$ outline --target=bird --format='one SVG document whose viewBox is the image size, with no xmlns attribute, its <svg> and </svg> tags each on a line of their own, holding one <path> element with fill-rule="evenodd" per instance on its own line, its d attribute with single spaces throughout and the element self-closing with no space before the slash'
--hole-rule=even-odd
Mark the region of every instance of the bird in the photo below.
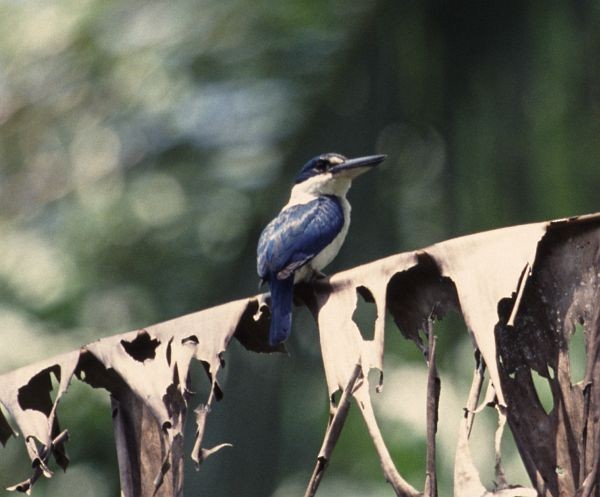
<svg viewBox="0 0 600 497">
<path fill-rule="evenodd" d="M 257 245 L 257 270 L 261 287 L 265 282 L 269 285 L 271 300 L 271 318 L 269 332 L 269 344 L 274 347 L 285 341 L 290 335 L 292 322 L 293 284 L 303 281 L 309 281 L 325 276 L 321 272 L 337 255 L 346 237 L 350 222 L 351 207 L 346 196 L 353 180 L 384 160 L 386 155 L 374 155 L 349 159 L 339 153 L 324 153 L 313 158 L 304 165 L 295 179 L 288 202 L 262 232 Z"/>
</svg>

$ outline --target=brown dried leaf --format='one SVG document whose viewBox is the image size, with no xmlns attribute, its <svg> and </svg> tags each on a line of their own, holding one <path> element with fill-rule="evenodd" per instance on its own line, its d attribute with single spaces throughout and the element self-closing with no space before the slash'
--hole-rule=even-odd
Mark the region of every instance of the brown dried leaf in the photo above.
<svg viewBox="0 0 600 497">
<path fill-rule="evenodd" d="M 372 367 L 383 371 L 384 336 L 386 313 L 386 298 L 388 282 L 395 273 L 414 267 L 418 261 L 415 253 L 393 256 L 334 275 L 328 281 L 315 283 L 315 298 L 310 308 L 317 318 L 325 372 L 330 395 L 347 385 L 356 364 L 361 364 L 365 376 Z M 364 340 L 352 317 L 357 303 L 357 290 L 360 288 L 368 290 L 373 299 L 377 309 L 377 318 L 374 324 L 374 340 Z"/>
<path fill-rule="evenodd" d="M 438 244 L 426 250 L 436 262 L 443 275 L 451 279 L 456 287 L 463 316 L 467 325 L 473 334 L 478 348 L 487 366 L 500 403 L 505 404 L 496 361 L 495 326 L 498 321 L 498 305 L 501 299 L 509 297 L 518 290 L 519 279 L 525 267 L 533 263 L 538 243 L 545 231 L 547 223 L 533 224 L 502 229 L 459 238 Z"/>
<path fill-rule="evenodd" d="M 169 484 L 161 495 L 180 495 L 183 490 L 183 471 L 182 462 L 183 430 L 187 406 L 189 365 L 193 357 L 208 365 L 207 371 L 213 382 L 209 400 L 217 390 L 216 376 L 221 366 L 221 355 L 225 350 L 244 314 L 253 302 L 244 299 L 148 327 L 142 330 L 100 340 L 86 347 L 86 352 L 94 357 L 102 366 L 120 379 L 114 386 L 106 385 L 115 400 L 115 429 L 120 465 L 132 467 L 121 471 L 122 486 L 126 487 L 125 495 L 137 495 L 137 489 L 149 480 L 151 474 L 154 487 L 152 494 L 156 495 L 168 472 L 172 475 Z M 194 455 L 198 460 L 208 456 L 200 447 L 206 419 L 204 415 L 197 434 Z M 147 448 L 147 440 L 151 435 L 161 457 L 160 461 L 153 459 L 143 461 Z M 130 465 L 132 461 L 141 460 L 137 468 Z"/>
<path fill-rule="evenodd" d="M 501 315 L 496 332 L 501 379 L 506 397 L 508 422 L 530 477 L 540 495 L 595 495 L 600 491 L 598 473 L 600 462 L 600 363 L 597 358 L 600 344 L 600 229 L 597 216 L 587 216 L 549 224 L 547 233 L 539 244 L 537 257 L 523 295 L 519 313 L 515 317 L 513 326 L 508 325 L 506 313 Z M 586 373 L 582 383 L 572 378 L 569 349 L 577 324 L 582 325 L 586 348 Z M 552 394 L 553 407 L 547 413 L 542 405 L 533 378 L 535 374 L 545 379 Z"/>
<path fill-rule="evenodd" d="M 222 443 L 209 449 L 202 448 L 199 455 L 195 461 L 198 466 L 204 462 L 208 457 L 224 448 L 233 447 L 233 445 L 229 443 Z"/>
<path fill-rule="evenodd" d="M 600 427 L 597 421 L 600 409 L 600 306 L 600 214 L 555 222 L 518 226 L 446 241 L 419 251 L 396 255 L 335 275 L 331 279 L 297 287 L 296 294 L 311 309 L 318 323 L 329 394 L 348 386 L 357 363 L 362 367 L 362 381 L 352 391 L 378 451 L 384 473 L 399 495 L 419 494 L 402 479 L 389 456 L 372 411 L 367 378 L 372 367 L 382 372 L 386 308 L 390 311 L 401 332 L 427 353 L 422 333 L 428 320 L 440 318 L 450 309 L 460 310 L 490 373 L 499 408 L 504 409 L 532 480 L 541 495 L 567 494 L 594 495 L 599 468 Z M 21 432 L 35 467 L 33 476 L 18 488 L 27 491 L 40 474 L 52 475 L 47 463 L 51 452 L 63 468 L 67 464 L 55 410 L 74 372 L 94 387 L 107 388 L 113 399 L 115 433 L 124 495 L 182 495 L 182 432 L 187 408 L 189 365 L 194 358 L 203 362 L 212 385 L 205 411 L 197 414 L 198 429 L 193 455 L 197 463 L 226 444 L 208 450 L 201 447 L 209 406 L 221 393 L 217 380 L 222 363 L 221 356 L 234 334 L 248 349 L 267 353 L 282 349 L 267 346 L 268 300 L 264 295 L 234 302 L 121 335 L 103 339 L 74 352 L 0 376 L 0 401 Z M 468 436 L 477 405 L 469 403 L 456 454 L 457 495 L 529 495 L 530 489 L 518 489 L 505 485 L 495 493 L 485 490 L 469 457 Z M 588 360 L 583 383 L 570 384 L 568 346 L 576 322 L 584 323 Z M 358 292 L 377 306 L 373 340 L 365 340 L 353 319 Z M 541 410 L 531 378 L 531 370 L 549 379 L 557 407 L 548 414 Z M 0 411 L 0 442 L 5 443 L 14 431 Z M 50 399 L 51 373 L 61 380 L 54 402 Z M 556 466 L 566 473 L 557 481 Z"/>
<path fill-rule="evenodd" d="M 314 296 L 307 296 L 304 288 L 302 298 L 312 310 L 318 323 L 324 365 L 330 395 L 342 388 L 349 380 L 354 364 L 361 364 L 365 378 L 371 368 L 383 369 L 385 310 L 389 308 L 403 334 L 414 341 L 426 353 L 426 347 L 420 335 L 428 318 L 439 318 L 449 309 L 460 309 L 489 371 L 496 398 L 502 409 L 507 405 L 500 376 L 496 343 L 496 329 L 503 315 L 506 322 L 511 323 L 517 318 L 536 259 L 539 255 L 538 244 L 548 229 L 563 229 L 571 225 L 578 231 L 584 223 L 599 224 L 600 215 L 593 215 L 551 223 L 539 223 L 496 230 L 446 241 L 416 252 L 400 254 L 340 273 L 314 286 Z M 485 491 L 472 464 L 468 450 L 468 435 L 477 404 L 469 408 L 473 411 L 467 418 L 464 436 L 457 451 L 457 467 L 458 487 L 464 495 Z M 377 307 L 374 340 L 364 340 L 352 318 L 356 305 L 356 291 L 367 292 Z M 595 358 L 600 354 L 600 347 L 594 353 Z M 511 488 L 506 488 L 501 492 L 511 492 Z M 589 385 L 590 373 L 585 378 Z"/>
<path fill-rule="evenodd" d="M 52 454 L 63 471 L 69 465 L 63 443 L 66 439 L 66 432 L 60 434 L 56 411 L 62 396 L 66 391 L 77 366 L 79 353 L 75 351 L 61 356 L 13 371 L 0 377 L 0 402 L 17 425 L 24 438 L 25 444 L 34 469 L 31 477 L 23 482 L 8 489 L 17 490 L 28 493 L 32 485 L 42 475 L 51 478 L 52 474 L 47 465 Z M 50 395 L 52 384 L 51 373 L 59 382 L 53 401 Z M 9 426 L 7 421 L 0 411 L 4 426 Z"/>
<path fill-rule="evenodd" d="M 113 399 L 113 417 L 123 496 L 154 495 L 172 496 L 181 494 L 183 478 L 182 463 L 183 431 L 187 404 L 189 364 L 194 357 L 205 364 L 213 382 L 212 394 L 219 391 L 216 376 L 221 366 L 221 355 L 238 329 L 241 338 L 253 336 L 252 346 L 254 350 L 271 350 L 266 341 L 266 318 L 253 319 L 258 307 L 258 299 L 240 300 L 127 333 L 99 340 L 76 351 L 0 376 L 0 401 L 21 432 L 34 467 L 32 478 L 10 488 L 27 492 L 41 474 L 51 477 L 52 473 L 47 464 L 51 453 L 64 469 L 68 462 L 64 452 L 63 437 L 51 442 L 58 435 L 57 406 L 74 373 L 93 387 L 108 389 Z M 0 442 L 5 443 L 14 432 L 0 410 Z M 60 381 L 53 403 L 50 397 L 52 387 L 50 374 L 54 374 Z M 200 452 L 201 436 L 200 432 L 196 444 Z M 169 483 L 158 492 L 169 474 Z M 205 455 L 215 452 L 214 448 L 200 453 Z"/>
<path fill-rule="evenodd" d="M 460 424 L 455 458 L 454 475 L 454 497 L 538 497 L 535 489 L 514 485 L 508 485 L 505 479 L 501 464 L 500 445 L 501 438 L 505 423 L 505 417 L 500 406 L 496 405 L 499 417 L 498 428 L 495 435 L 494 443 L 496 458 L 496 484 L 497 488 L 493 491 L 488 491 L 481 482 L 477 469 L 473 461 L 469 445 L 469 438 L 474 415 L 496 397 L 489 392 L 493 392 L 493 388 L 488 387 L 484 400 L 481 404 L 480 408 L 476 408 L 478 402 L 483 380 L 483 371 L 482 367 L 477 367 L 474 373 L 473 383 L 469 395 L 465 409 L 464 417 Z"/>
</svg>

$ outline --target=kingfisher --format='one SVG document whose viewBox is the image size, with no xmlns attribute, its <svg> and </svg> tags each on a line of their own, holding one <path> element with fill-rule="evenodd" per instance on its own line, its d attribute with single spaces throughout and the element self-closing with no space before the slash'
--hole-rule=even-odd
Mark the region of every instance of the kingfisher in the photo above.
<svg viewBox="0 0 600 497">
<path fill-rule="evenodd" d="M 351 159 L 337 153 L 326 153 L 313 158 L 304 165 L 295 180 L 288 203 L 283 207 L 278 216 L 269 223 L 261 233 L 257 248 L 257 271 L 262 283 L 268 283 L 271 295 L 271 318 L 269 336 L 269 342 L 273 347 L 286 340 L 290 336 L 292 320 L 293 284 L 324 276 L 320 271 L 335 258 L 345 239 L 349 228 L 351 207 L 346 197 L 353 179 L 385 160 L 386 155 L 374 155 Z"/>
</svg>

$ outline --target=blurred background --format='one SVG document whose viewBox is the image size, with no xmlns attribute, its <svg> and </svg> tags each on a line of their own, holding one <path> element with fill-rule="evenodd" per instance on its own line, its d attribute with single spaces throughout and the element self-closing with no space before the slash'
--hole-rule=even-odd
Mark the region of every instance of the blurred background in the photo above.
<svg viewBox="0 0 600 497">
<path fill-rule="evenodd" d="M 56 1 L 0 0 L 0 365 L 3 372 L 95 340 L 256 293 L 255 246 L 260 231 L 286 200 L 292 180 L 303 163 L 318 153 L 334 151 L 350 156 L 388 153 L 387 162 L 355 183 L 350 195 L 354 208 L 350 235 L 329 273 L 395 253 L 411 250 L 458 235 L 504 226 L 597 211 L 600 174 L 600 3 L 589 1 L 554 2 L 511 0 L 505 2 L 317 0 Z M 315 327 L 305 310 L 297 309 L 289 355 L 256 355 L 233 343 L 227 353 L 223 381 L 225 396 L 208 419 L 207 444 L 229 442 L 235 445 L 211 457 L 198 473 L 188 470 L 185 495 L 272 497 L 302 495 L 322 439 L 328 413 L 327 396 Z M 71 432 L 69 471 L 35 487 L 36 496 L 76 495 L 101 497 L 119 494 L 108 396 L 75 381 L 61 406 L 61 424 Z M 424 479 L 425 367 L 419 353 L 391 324 L 386 334 L 385 391 L 375 397 L 375 409 L 399 471 L 420 489 Z M 470 340 L 459 317 L 451 315 L 439 325 L 442 390 L 439 436 L 440 495 L 450 495 L 455 434 L 468 390 L 473 362 Z M 325 496 L 391 496 L 358 412 L 352 412 L 318 495 Z M 484 412 L 477 420 L 473 450 L 485 484 L 492 485 L 494 414 Z M 28 462 L 21 441 L 12 439 L 1 452 L 0 486 L 6 487 L 28 476 Z M 508 478 L 524 484 L 527 480 L 508 433 L 504 439 Z M 195 406 L 206 391 L 208 383 L 197 368 Z M 374 309 L 364 303 L 355 316 L 367 328 Z"/>
</svg>

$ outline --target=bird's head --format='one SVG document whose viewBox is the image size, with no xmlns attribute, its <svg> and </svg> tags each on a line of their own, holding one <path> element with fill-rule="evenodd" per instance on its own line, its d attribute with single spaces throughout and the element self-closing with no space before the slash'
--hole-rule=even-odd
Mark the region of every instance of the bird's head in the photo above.
<svg viewBox="0 0 600 497">
<path fill-rule="evenodd" d="M 340 154 L 334 153 L 326 153 L 313 158 L 306 163 L 301 170 L 295 181 L 295 188 L 299 188 L 303 190 L 310 191 L 328 193 L 337 193 L 338 189 L 345 190 L 349 187 L 352 180 L 370 169 L 380 163 L 385 159 L 386 155 L 375 155 L 350 159 Z"/>
</svg>

